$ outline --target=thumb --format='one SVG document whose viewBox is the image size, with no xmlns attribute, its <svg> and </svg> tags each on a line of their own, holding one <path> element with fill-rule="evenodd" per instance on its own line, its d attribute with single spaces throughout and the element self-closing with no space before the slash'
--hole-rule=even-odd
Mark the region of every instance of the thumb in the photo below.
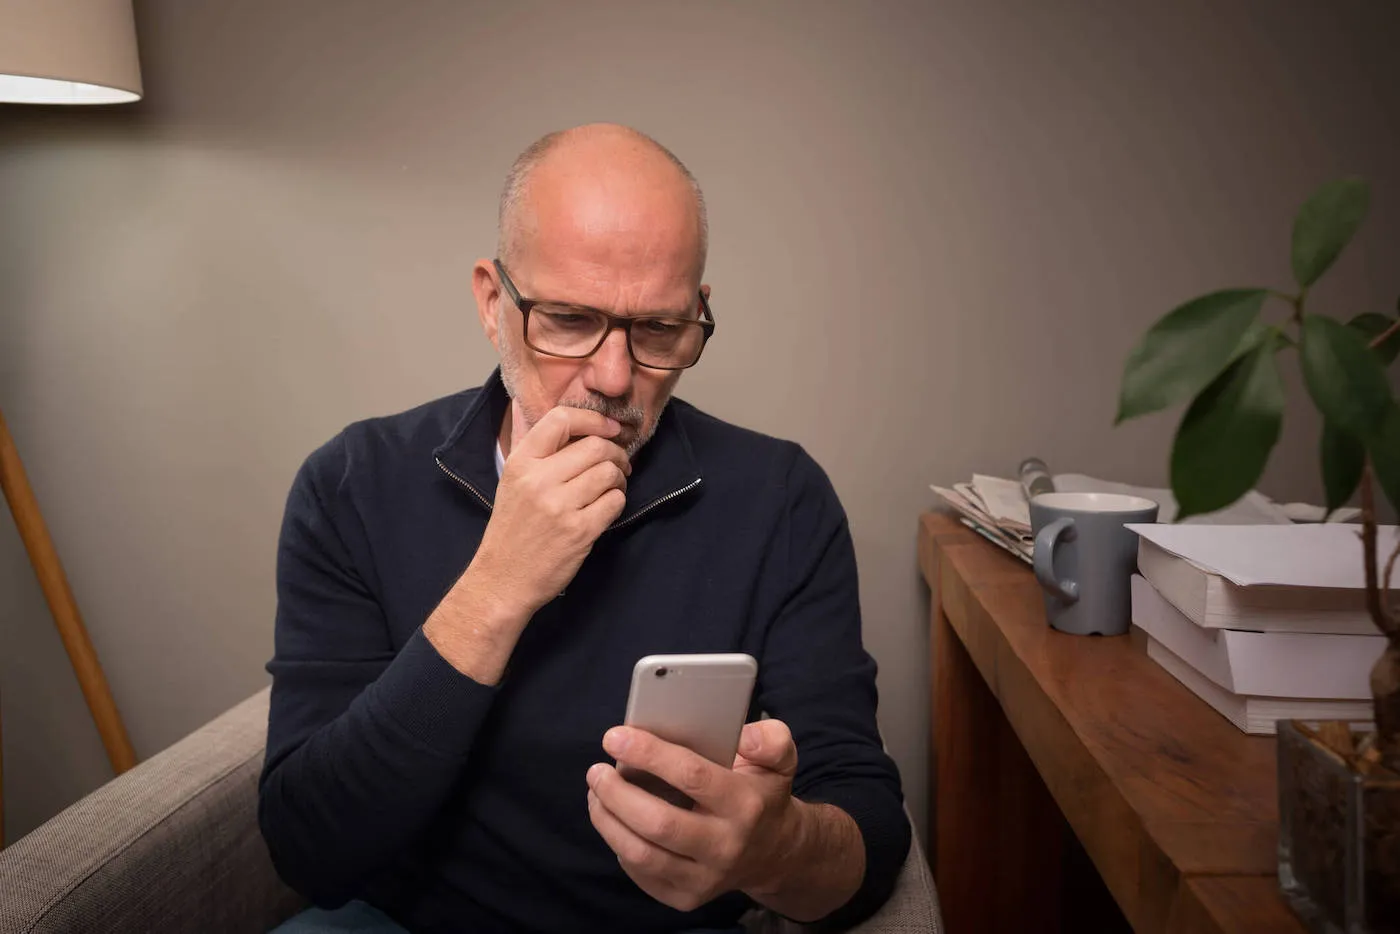
<svg viewBox="0 0 1400 934">
<path fill-rule="evenodd" d="M 741 733 L 738 751 L 741 757 L 749 763 L 769 770 L 787 774 L 795 773 L 798 759 L 797 750 L 789 729 L 781 720 L 767 719 L 746 724 Z"/>
</svg>

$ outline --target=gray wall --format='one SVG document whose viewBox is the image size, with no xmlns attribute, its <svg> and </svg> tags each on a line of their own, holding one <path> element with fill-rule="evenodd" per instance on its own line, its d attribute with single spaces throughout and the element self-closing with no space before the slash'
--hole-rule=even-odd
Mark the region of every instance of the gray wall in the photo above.
<svg viewBox="0 0 1400 934">
<path fill-rule="evenodd" d="M 710 196 L 716 340 L 680 394 L 723 417 L 804 442 L 831 474 L 851 516 L 861 567 L 867 642 L 881 664 L 882 722 L 921 819 L 925 803 L 928 711 L 926 597 L 913 556 L 916 516 L 933 503 L 928 484 L 1007 470 L 1031 452 L 1057 468 L 1161 484 L 1176 413 L 1112 429 L 1120 362 L 1139 332 L 1176 302 L 1218 286 L 1288 283 L 1287 239 L 1294 206 L 1319 181 L 1351 171 L 1374 179 L 1379 209 L 1317 299 L 1341 312 L 1390 307 L 1400 286 L 1400 82 L 1394 81 L 1395 4 L 1323 3 L 532 3 L 152 0 L 137 4 L 148 100 L 130 109 L 72 112 L 0 107 L 0 394 L 139 754 L 149 756 L 265 683 L 273 612 L 273 550 L 285 490 L 301 457 L 352 418 L 394 411 L 480 381 L 493 362 L 469 295 L 469 264 L 492 249 L 496 189 L 513 153 L 547 129 L 605 118 L 649 130 L 688 161 Z M 0 652 L 8 829 L 12 839 L 107 778 L 105 760 L 11 523 L 0 520 Z M 1298 406 L 1262 488 L 1279 497 L 1316 499 L 1315 418 Z"/>
</svg>

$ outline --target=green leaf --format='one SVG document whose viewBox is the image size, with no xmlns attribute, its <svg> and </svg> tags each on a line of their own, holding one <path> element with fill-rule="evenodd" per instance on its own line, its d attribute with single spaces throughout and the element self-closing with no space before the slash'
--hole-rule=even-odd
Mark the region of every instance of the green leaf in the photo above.
<svg viewBox="0 0 1400 934">
<path fill-rule="evenodd" d="M 1176 434 L 1171 455 L 1171 488 L 1180 508 L 1178 520 L 1224 508 L 1251 489 L 1261 475 L 1280 433 L 1284 399 L 1272 340 L 1264 342 L 1234 362 L 1196 397 L 1187 411 Z"/>
<path fill-rule="evenodd" d="M 1337 427 L 1333 422 L 1324 420 L 1320 444 L 1321 461 L 1327 509 L 1329 513 L 1345 504 L 1358 487 L 1366 454 L 1365 446 L 1359 438 Z"/>
<path fill-rule="evenodd" d="M 1358 331 L 1325 316 L 1305 315 L 1302 322 L 1300 356 L 1303 375 L 1310 394 L 1325 418 L 1334 422 L 1337 427 L 1367 440 L 1376 432 L 1392 401 L 1390 388 L 1378 357 L 1369 350 L 1365 339 Z"/>
<path fill-rule="evenodd" d="M 1348 322 L 1348 326 L 1360 332 L 1368 345 L 1380 335 L 1396 324 L 1397 319 L 1378 313 L 1362 313 Z M 1381 360 L 1383 365 L 1387 367 L 1400 356 L 1400 331 L 1396 331 L 1379 346 L 1372 350 Z"/>
<path fill-rule="evenodd" d="M 1252 350 L 1261 342 L 1272 335 L 1276 342 L 1275 350 L 1281 349 L 1285 342 L 1289 341 L 1288 337 L 1276 327 L 1259 320 L 1254 320 L 1249 326 L 1238 342 L 1227 360 L 1227 365 Z"/>
<path fill-rule="evenodd" d="M 1219 291 L 1190 301 L 1164 316 L 1147 332 L 1129 356 L 1125 366 L 1116 423 L 1168 407 L 1196 395 L 1224 369 L 1257 317 L 1267 295 L 1266 289 L 1237 289 Z"/>
<path fill-rule="evenodd" d="M 1320 187 L 1301 208 L 1295 220 L 1292 238 L 1292 265 L 1296 281 L 1304 288 L 1311 286 L 1326 272 L 1359 228 L 1368 211 L 1370 196 L 1369 184 L 1360 178 L 1345 178 L 1329 182 Z"/>
<path fill-rule="evenodd" d="M 1392 402 L 1386 412 L 1379 429 L 1366 445 L 1372 461 L 1373 471 L 1382 490 L 1393 508 L 1400 512 L 1400 407 Z"/>
</svg>

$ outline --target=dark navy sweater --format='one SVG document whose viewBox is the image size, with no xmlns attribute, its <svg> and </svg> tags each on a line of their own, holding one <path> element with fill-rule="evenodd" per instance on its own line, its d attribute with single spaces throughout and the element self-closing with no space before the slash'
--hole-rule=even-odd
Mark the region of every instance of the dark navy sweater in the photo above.
<svg viewBox="0 0 1400 934">
<path fill-rule="evenodd" d="M 413 931 L 662 931 L 731 924 L 753 903 L 734 892 L 686 915 L 654 901 L 631 882 L 588 819 L 585 771 L 605 757 L 600 737 L 623 717 L 633 663 L 649 653 L 748 652 L 760 662 L 751 719 L 764 712 L 789 724 L 800 753 L 794 795 L 839 806 L 853 817 L 863 834 L 867 869 L 861 890 L 832 920 L 855 921 L 886 899 L 910 844 L 899 777 L 877 734 L 875 664 L 862 647 L 856 565 L 845 514 L 823 471 L 800 447 L 726 424 L 676 399 L 666 408 L 653 438 L 635 458 L 624 514 L 599 540 L 564 593 L 539 611 L 523 632 L 500 685 L 482 686 L 450 667 L 419 628 L 470 562 L 486 527 L 496 487 L 495 440 L 509 401 L 495 372 L 486 384 L 397 415 L 352 424 L 308 457 L 291 487 L 278 549 L 278 599 L 268 744 L 260 786 L 260 825 L 283 880 L 324 907 L 364 897 Z"/>
</svg>

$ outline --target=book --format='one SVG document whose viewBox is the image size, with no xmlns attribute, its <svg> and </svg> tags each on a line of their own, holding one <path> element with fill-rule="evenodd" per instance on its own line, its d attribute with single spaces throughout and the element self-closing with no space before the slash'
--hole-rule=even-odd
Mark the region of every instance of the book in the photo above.
<svg viewBox="0 0 1400 934">
<path fill-rule="evenodd" d="M 1267 735 L 1276 734 L 1276 721 L 1283 719 L 1348 721 L 1368 725 L 1373 722 L 1373 707 L 1369 701 L 1261 697 L 1237 694 L 1220 687 L 1149 635 L 1147 647 L 1148 655 L 1184 686 L 1245 733 Z"/>
<path fill-rule="evenodd" d="M 1377 635 L 1376 629 L 1366 609 L 1361 545 L 1354 526 L 1323 524 L 1276 526 L 1195 526 L 1134 523 L 1127 526 L 1139 534 L 1138 570 L 1162 596 L 1198 626 L 1259 631 Z M 1379 529 L 1381 554 L 1388 554 L 1400 537 L 1394 525 Z"/>
<path fill-rule="evenodd" d="M 1365 700 L 1370 698 L 1370 672 L 1387 643 L 1383 635 L 1347 635 L 1294 632 L 1267 632 L 1201 628 L 1163 597 L 1140 573 L 1131 582 L 1132 622 L 1172 653 L 1220 687 L 1232 693 L 1252 696 L 1338 700 Z"/>
</svg>

